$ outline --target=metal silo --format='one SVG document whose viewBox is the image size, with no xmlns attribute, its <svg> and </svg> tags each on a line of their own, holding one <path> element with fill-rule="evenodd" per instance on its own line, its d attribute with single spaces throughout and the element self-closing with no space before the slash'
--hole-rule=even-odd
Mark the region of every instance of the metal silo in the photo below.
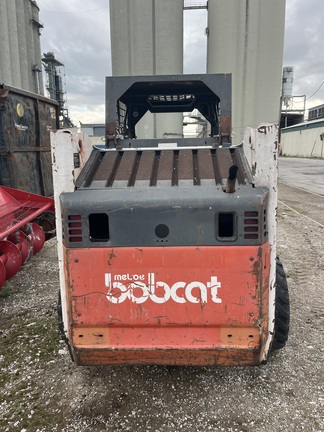
<svg viewBox="0 0 324 432">
<path fill-rule="evenodd" d="M 293 95 L 293 82 L 294 68 L 291 66 L 287 66 L 283 68 L 282 89 L 282 100 L 285 106 L 288 106 L 289 102 L 291 99 Z"/>
<path fill-rule="evenodd" d="M 0 38 L 1 42 L 0 47 L 0 82 L 7 82 L 12 83 L 11 65 L 10 46 L 9 31 L 8 20 L 7 5 L 8 1 L 6 1 L 1 3 L 0 18 Z"/>
<path fill-rule="evenodd" d="M 43 94 L 43 86 L 42 69 L 41 56 L 40 33 L 43 26 L 39 20 L 39 8 L 36 2 L 31 0 L 32 18 L 31 17 L 33 44 L 33 60 L 32 69 L 34 81 L 35 88 L 35 92 L 38 93 Z"/>
<path fill-rule="evenodd" d="M 25 7 L 24 9 L 25 0 L 16 0 L 16 6 L 17 26 L 19 30 L 18 33 L 18 43 L 20 66 L 21 88 L 26 89 L 30 89 L 29 76 L 29 72 L 27 52 L 27 43 L 26 32 L 27 32 L 25 16 Z"/>
<path fill-rule="evenodd" d="M 111 47 L 112 59 L 112 75 L 117 76 L 130 75 L 183 74 L 183 0 L 110 0 Z M 182 135 L 182 114 L 159 114 L 158 116 L 146 115 L 137 129 L 138 137 L 144 138 Z"/>
<path fill-rule="evenodd" d="M 16 5 L 15 1 L 7 1 L 7 7 L 8 29 L 9 37 L 10 51 L 11 71 L 12 81 L 15 82 L 17 87 L 21 88 L 21 82 L 20 67 L 18 35 L 17 17 L 16 10 Z"/>
<path fill-rule="evenodd" d="M 2 0 L 0 8 L 0 38 L 1 42 L 0 47 L 0 81 L 7 85 L 12 86 L 36 93 L 43 93 L 43 85 L 41 69 L 40 30 L 42 26 L 39 22 L 39 9 L 35 0 Z"/>
<path fill-rule="evenodd" d="M 34 45 L 33 30 L 31 25 L 32 13 L 32 8 L 31 1 L 29 0 L 24 2 L 25 25 L 26 33 L 25 32 L 27 50 L 28 76 L 29 83 L 29 87 L 34 89 L 35 85 L 35 81 L 32 70 L 34 62 Z"/>
<path fill-rule="evenodd" d="M 244 131 L 247 126 L 256 127 L 263 122 L 278 123 L 279 117 L 284 34 L 285 0 L 208 0 L 208 36 L 207 73 L 232 73 L 233 91 L 233 123 L 233 143 L 239 143 L 243 138 Z"/>
</svg>

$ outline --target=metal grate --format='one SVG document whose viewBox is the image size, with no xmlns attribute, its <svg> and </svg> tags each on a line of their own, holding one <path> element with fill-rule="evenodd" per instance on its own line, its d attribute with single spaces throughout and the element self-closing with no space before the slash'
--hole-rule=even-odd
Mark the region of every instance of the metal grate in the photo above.
<svg viewBox="0 0 324 432">
<path fill-rule="evenodd" d="M 223 148 L 214 149 L 198 148 L 192 149 L 179 147 L 175 149 L 155 149 L 98 151 L 93 154 L 89 163 L 77 183 L 77 188 L 138 187 L 172 187 L 186 185 L 200 186 L 205 185 L 213 185 L 222 186 L 227 178 L 229 167 L 234 164 L 239 167 L 237 179 L 239 184 L 248 184 L 248 174 L 235 149 Z"/>
<path fill-rule="evenodd" d="M 68 225 L 67 223 L 68 230 L 68 234 L 69 242 L 76 243 L 82 242 L 82 225 L 81 216 L 79 215 L 69 215 L 68 218 Z"/>
<path fill-rule="evenodd" d="M 259 215 L 257 211 L 248 211 L 244 212 L 244 239 L 249 240 L 257 240 L 259 237 Z"/>
</svg>

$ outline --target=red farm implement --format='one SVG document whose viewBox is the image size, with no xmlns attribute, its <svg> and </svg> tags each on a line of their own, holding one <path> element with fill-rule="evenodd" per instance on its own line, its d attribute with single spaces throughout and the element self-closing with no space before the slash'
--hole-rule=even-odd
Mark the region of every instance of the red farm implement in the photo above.
<svg viewBox="0 0 324 432">
<path fill-rule="evenodd" d="M 30 193 L 2 186 L 0 186 L 0 290 L 5 281 L 13 277 L 19 270 L 22 265 L 26 263 L 31 256 L 38 253 L 42 248 L 46 239 L 50 237 L 54 232 L 55 227 L 54 208 L 54 203 L 53 199 Z"/>
</svg>

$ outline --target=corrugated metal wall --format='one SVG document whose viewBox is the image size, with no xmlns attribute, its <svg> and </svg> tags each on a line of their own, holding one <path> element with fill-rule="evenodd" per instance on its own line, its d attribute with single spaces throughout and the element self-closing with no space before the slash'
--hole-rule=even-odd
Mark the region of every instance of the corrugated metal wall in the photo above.
<svg viewBox="0 0 324 432">
<path fill-rule="evenodd" d="M 40 40 L 40 35 L 41 25 L 39 22 L 39 9 L 35 0 L 1 0 L 0 5 L 0 83 L 12 86 L 35 93 L 44 94 L 43 87 Z"/>
<path fill-rule="evenodd" d="M 283 129 L 281 135 L 281 152 L 283 156 L 317 158 L 324 158 L 324 120 L 296 125 L 286 129 Z"/>
<path fill-rule="evenodd" d="M 183 74 L 183 0 L 154 0 L 150 1 L 144 0 L 110 0 L 111 45 L 112 61 L 112 70 L 113 76 L 123 76 L 177 74 Z M 150 115 L 144 117 L 137 130 L 138 138 L 144 138 L 161 137 L 165 136 L 170 137 L 168 134 L 182 135 L 182 114 L 160 114 L 156 116 Z"/>
</svg>

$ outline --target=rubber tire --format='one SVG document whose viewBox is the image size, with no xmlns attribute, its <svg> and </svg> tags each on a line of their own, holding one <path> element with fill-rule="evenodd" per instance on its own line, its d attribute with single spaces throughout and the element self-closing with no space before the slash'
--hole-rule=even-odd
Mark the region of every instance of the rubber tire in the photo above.
<svg viewBox="0 0 324 432">
<path fill-rule="evenodd" d="M 58 327 L 60 334 L 62 340 L 65 340 L 66 338 L 64 331 L 64 327 L 62 309 L 62 307 L 61 294 L 59 289 L 58 293 L 57 312 L 58 323 Z"/>
<path fill-rule="evenodd" d="M 58 323 L 58 327 L 60 334 L 61 340 L 64 340 L 68 348 L 69 353 L 71 358 L 73 362 L 75 361 L 72 352 L 71 347 L 64 331 L 64 326 L 62 310 L 62 306 L 61 293 L 59 289 L 58 293 L 57 312 Z"/>
<path fill-rule="evenodd" d="M 290 306 L 288 286 L 284 269 L 282 264 L 279 258 L 277 256 L 276 261 L 276 287 L 275 310 L 275 314 L 274 333 L 272 345 L 271 349 L 274 350 L 280 349 L 285 346 L 288 339 L 290 320 Z"/>
</svg>

